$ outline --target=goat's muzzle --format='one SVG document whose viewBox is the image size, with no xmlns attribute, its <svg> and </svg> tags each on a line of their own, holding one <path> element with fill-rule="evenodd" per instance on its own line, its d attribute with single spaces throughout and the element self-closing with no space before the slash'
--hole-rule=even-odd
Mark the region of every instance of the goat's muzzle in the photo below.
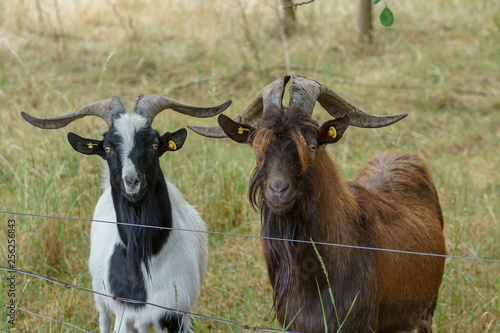
<svg viewBox="0 0 500 333">
<path fill-rule="evenodd" d="M 285 179 L 279 178 L 273 178 L 268 181 L 263 192 L 264 201 L 267 206 L 273 213 L 277 215 L 281 215 L 286 213 L 291 210 L 294 204 L 295 200 L 295 192 L 290 182 Z"/>
<path fill-rule="evenodd" d="M 140 202 L 146 192 L 147 188 L 147 184 L 144 177 L 136 173 L 134 174 L 127 174 L 122 177 L 121 185 L 121 189 L 122 193 L 127 200 L 131 202 Z"/>
</svg>

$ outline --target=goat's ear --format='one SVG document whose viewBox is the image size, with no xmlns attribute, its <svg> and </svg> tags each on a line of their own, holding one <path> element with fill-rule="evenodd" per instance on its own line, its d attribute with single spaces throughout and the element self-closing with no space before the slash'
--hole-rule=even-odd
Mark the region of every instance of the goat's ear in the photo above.
<svg viewBox="0 0 500 333">
<path fill-rule="evenodd" d="M 249 136 L 253 133 L 254 129 L 253 127 L 247 124 L 239 123 L 234 121 L 226 115 L 222 114 L 218 118 L 218 122 L 220 126 L 226 135 L 231 139 L 239 143 L 249 143 Z"/>
<path fill-rule="evenodd" d="M 80 153 L 87 155 L 98 155 L 104 159 L 105 157 L 105 153 L 103 147 L 103 141 L 92 139 L 84 138 L 72 132 L 68 132 L 67 138 L 73 149 Z"/>
<path fill-rule="evenodd" d="M 181 149 L 186 139 L 187 135 L 187 131 L 184 127 L 172 133 L 168 132 L 160 137 L 160 145 L 159 150 L 160 156 L 167 151 L 175 151 Z"/>
<path fill-rule="evenodd" d="M 324 145 L 338 142 L 342 137 L 345 131 L 348 127 L 350 123 L 350 118 L 346 115 L 335 119 L 330 120 L 326 122 L 321 126 L 319 130 L 318 143 L 320 145 Z"/>
</svg>

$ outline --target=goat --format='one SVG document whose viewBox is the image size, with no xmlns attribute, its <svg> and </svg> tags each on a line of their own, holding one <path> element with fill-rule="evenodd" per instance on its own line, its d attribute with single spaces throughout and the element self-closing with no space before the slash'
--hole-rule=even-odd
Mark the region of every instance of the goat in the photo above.
<svg viewBox="0 0 500 333">
<path fill-rule="evenodd" d="M 408 251 L 444 255 L 443 218 L 436 190 L 428 168 L 423 160 L 415 155 L 394 153 L 373 157 L 360 170 L 353 182 L 342 182 L 338 169 L 323 147 L 340 139 L 349 125 L 372 128 L 386 126 L 404 118 L 406 114 L 382 117 L 373 116 L 354 107 L 328 87 L 318 82 L 296 75 L 286 76 L 265 87 L 245 111 L 234 120 L 222 114 L 218 118 L 219 128 L 187 127 L 202 135 L 219 138 L 226 136 L 239 143 L 248 143 L 253 147 L 256 157 L 256 167 L 251 177 L 249 191 L 250 203 L 261 210 L 261 244 L 273 293 L 273 304 L 279 323 L 291 331 L 308 332 L 408 332 L 418 328 L 418 333 L 431 332 L 432 319 L 444 270 L 444 258 L 361 249 L 363 247 Z M 335 118 L 319 126 L 311 117 L 316 100 Z M 287 109 L 282 106 L 284 88 L 290 80 L 290 100 Z M 325 272 L 310 239 L 318 243 L 317 250 L 325 265 Z M 323 243 L 343 244 L 348 247 L 327 246 Z M 279 241 L 275 238 L 296 240 L 300 242 Z"/>
<path fill-rule="evenodd" d="M 77 152 L 88 155 L 98 155 L 106 161 L 104 191 L 95 208 L 91 230 L 91 245 L 89 265 L 94 291 L 140 302 L 125 302 L 95 294 L 95 301 L 99 314 L 99 326 L 101 333 L 109 332 L 112 313 L 116 317 L 114 332 L 146 332 L 152 327 L 159 332 L 187 332 L 192 329 L 192 319 L 184 313 L 192 310 L 199 296 L 207 265 L 208 248 L 205 224 L 193 207 L 187 203 L 178 189 L 164 177 L 158 159 L 167 151 L 172 152 L 182 148 L 187 135 L 186 128 L 161 135 L 150 127 L 156 115 L 166 109 L 197 117 L 211 117 L 221 112 L 231 105 L 230 101 L 215 107 L 197 107 L 182 103 L 166 97 L 151 95 L 138 95 L 133 113 L 127 114 L 121 98 L 117 97 L 93 103 L 65 116 L 47 119 L 39 119 L 22 112 L 22 116 L 32 125 L 45 129 L 53 129 L 63 127 L 75 120 L 90 115 L 101 117 L 109 127 L 102 140 L 87 139 L 70 132 L 67 140 Z M 145 305 L 145 301 L 179 311 L 172 311 Z M 105 223 L 101 221 L 121 222 L 125 224 Z M 186 232 L 177 229 L 195 230 L 199 232 Z"/>
</svg>

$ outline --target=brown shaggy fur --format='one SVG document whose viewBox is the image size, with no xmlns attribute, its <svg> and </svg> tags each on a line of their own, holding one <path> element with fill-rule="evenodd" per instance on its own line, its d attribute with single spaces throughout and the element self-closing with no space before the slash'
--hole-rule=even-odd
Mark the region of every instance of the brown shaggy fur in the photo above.
<svg viewBox="0 0 500 333">
<path fill-rule="evenodd" d="M 443 219 L 435 187 L 425 162 L 413 154 L 388 154 L 374 157 L 363 166 L 354 182 L 343 182 L 333 162 L 324 149 L 319 146 L 312 159 L 307 150 L 308 138 L 320 128 L 298 110 L 268 112 L 251 139 L 259 162 L 251 180 L 249 196 L 253 205 L 261 208 L 263 236 L 379 248 L 438 254 L 445 254 L 443 231 Z M 408 332 L 417 328 L 419 333 L 431 332 L 432 318 L 443 273 L 444 259 L 440 257 L 395 253 L 336 246 L 318 245 L 318 250 L 325 264 L 330 284 L 326 280 L 324 271 L 311 244 L 264 240 L 262 246 L 272 287 L 278 321 L 291 331 L 310 332 L 324 332 L 323 308 L 329 332 L 336 332 L 341 325 L 344 332 Z M 291 175 L 293 189 L 298 194 L 292 210 L 278 214 L 268 207 L 264 193 L 268 182 L 277 172 Z M 334 299 L 334 305 L 331 300 L 330 289 Z"/>
</svg>

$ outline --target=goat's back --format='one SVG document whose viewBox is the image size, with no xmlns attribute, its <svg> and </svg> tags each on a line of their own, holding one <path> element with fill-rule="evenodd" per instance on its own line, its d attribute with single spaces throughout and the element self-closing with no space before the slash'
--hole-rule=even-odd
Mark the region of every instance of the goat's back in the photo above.
<svg viewBox="0 0 500 333">
<path fill-rule="evenodd" d="M 362 192 L 361 208 L 373 217 L 377 232 L 377 242 L 380 248 L 444 255 L 445 247 L 443 233 L 443 217 L 435 186 L 426 163 L 416 155 L 394 153 L 376 156 L 368 161 L 360 170 L 355 182 L 364 188 L 357 191 Z M 397 327 L 401 330 L 406 330 L 416 319 L 424 319 L 436 301 L 444 269 L 444 258 L 440 257 L 411 254 L 405 254 L 380 251 L 378 255 L 379 267 L 379 298 L 378 333 Z"/>
<path fill-rule="evenodd" d="M 355 180 L 356 182 L 388 199 L 393 202 L 404 202 L 407 207 L 412 206 L 417 207 L 421 206 L 435 214 L 443 226 L 443 217 L 436 189 L 428 167 L 423 159 L 416 155 L 412 154 L 393 153 L 391 154 L 377 155 L 365 163 L 365 164 L 360 170 Z"/>
</svg>

